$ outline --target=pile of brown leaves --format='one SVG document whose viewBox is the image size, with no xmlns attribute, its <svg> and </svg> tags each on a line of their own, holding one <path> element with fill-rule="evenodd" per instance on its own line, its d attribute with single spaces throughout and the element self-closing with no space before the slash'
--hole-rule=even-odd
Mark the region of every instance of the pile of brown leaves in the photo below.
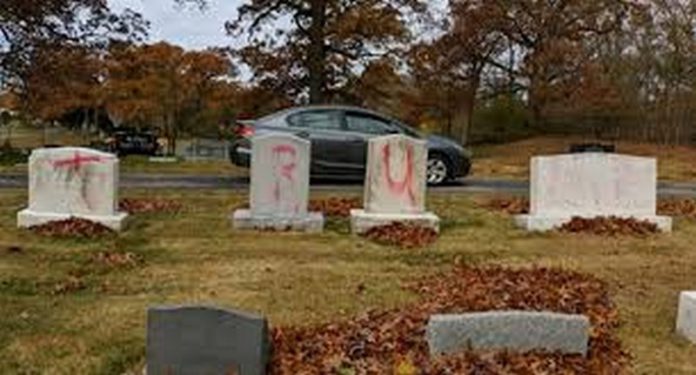
<svg viewBox="0 0 696 375">
<path fill-rule="evenodd" d="M 94 222 L 85 219 L 73 217 L 65 220 L 53 221 L 45 224 L 29 227 L 33 232 L 43 236 L 56 237 L 71 237 L 94 238 L 114 233 L 113 230 L 99 223 Z"/>
<path fill-rule="evenodd" d="M 397 373 L 420 374 L 534 374 L 540 373 L 567 374 L 620 374 L 628 371 L 629 355 L 623 350 L 615 332 L 619 322 L 616 310 L 609 297 L 606 286 L 603 282 L 589 275 L 555 269 L 540 268 L 521 270 L 514 270 L 498 267 L 481 269 L 462 266 L 451 274 L 434 276 L 410 286 L 421 295 L 421 300 L 407 307 L 386 311 L 373 311 L 348 321 L 309 328 L 288 327 L 273 329 L 274 350 L 271 374 L 386 374 Z M 465 351 L 457 355 L 430 358 L 424 329 L 431 314 L 477 312 L 490 310 L 550 311 L 588 316 L 592 324 L 590 347 L 587 357 L 544 352 L 518 353 L 506 351 L 494 352 Z"/>
<path fill-rule="evenodd" d="M 325 216 L 339 218 L 348 218 L 352 209 L 362 208 L 362 201 L 358 198 L 342 198 L 332 197 L 327 199 L 323 199 L 311 200 L 309 203 L 309 210 L 315 212 L 323 212 Z"/>
<path fill-rule="evenodd" d="M 404 248 L 417 248 L 426 246 L 435 242 L 438 237 L 438 233 L 433 229 L 413 224 L 396 222 L 387 225 L 374 227 L 367 231 L 364 235 L 367 238 L 383 245 L 395 245 Z"/>
<path fill-rule="evenodd" d="M 159 199 L 139 199 L 128 198 L 120 200 L 119 205 L 120 210 L 133 214 L 156 213 L 175 213 L 181 210 L 182 206 L 179 202 L 173 200 Z"/>
<path fill-rule="evenodd" d="M 490 210 L 503 212 L 507 214 L 514 215 L 525 214 L 529 213 L 529 201 L 527 198 L 519 197 L 497 197 L 492 199 L 491 199 L 482 204 L 482 208 L 483 207 Z"/>
<path fill-rule="evenodd" d="M 678 216 L 692 218 L 696 218 L 696 200 L 690 199 L 667 199 L 665 200 L 659 200 L 658 205 L 657 212 L 662 215 L 673 216 Z"/>
<path fill-rule="evenodd" d="M 559 228 L 560 231 L 574 233 L 588 233 L 605 236 L 629 235 L 638 236 L 647 236 L 653 234 L 658 233 L 659 229 L 657 225 L 645 220 L 639 220 L 632 218 L 621 218 L 613 216 L 601 217 L 589 218 L 573 217 L 572 220 L 566 223 Z"/>
</svg>

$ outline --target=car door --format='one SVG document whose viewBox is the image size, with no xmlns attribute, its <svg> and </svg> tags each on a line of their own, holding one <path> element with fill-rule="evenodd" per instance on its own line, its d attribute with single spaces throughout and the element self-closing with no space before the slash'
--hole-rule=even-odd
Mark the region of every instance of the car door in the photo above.
<svg viewBox="0 0 696 375">
<path fill-rule="evenodd" d="M 364 175 L 367 159 L 367 146 L 370 138 L 391 134 L 400 133 L 399 128 L 393 125 L 390 120 L 381 117 L 370 113 L 358 111 L 350 111 L 345 111 L 346 138 L 349 140 L 346 147 L 346 161 L 352 173 Z"/>
<path fill-rule="evenodd" d="M 311 141 L 311 164 L 312 174 L 331 175 L 339 175 L 344 174 L 346 170 L 344 154 L 346 139 L 343 122 L 343 114 L 340 110 L 328 109 L 310 109 L 294 113 L 287 117 L 287 123 L 293 134 Z"/>
</svg>

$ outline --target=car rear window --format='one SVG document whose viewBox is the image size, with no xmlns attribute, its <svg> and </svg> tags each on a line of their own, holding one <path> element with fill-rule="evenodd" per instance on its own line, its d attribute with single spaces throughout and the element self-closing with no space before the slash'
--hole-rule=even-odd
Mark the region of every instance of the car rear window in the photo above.
<svg viewBox="0 0 696 375">
<path fill-rule="evenodd" d="M 313 129 L 324 130 L 341 130 L 342 127 L 341 122 L 340 112 L 329 110 L 323 110 L 319 111 L 307 111 L 295 114 L 288 117 L 288 124 L 293 127 Z"/>
</svg>

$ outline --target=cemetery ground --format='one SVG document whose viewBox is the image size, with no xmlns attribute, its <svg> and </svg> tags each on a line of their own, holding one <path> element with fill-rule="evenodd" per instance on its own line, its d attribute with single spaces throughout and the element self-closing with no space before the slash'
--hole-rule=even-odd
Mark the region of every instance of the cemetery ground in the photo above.
<svg viewBox="0 0 696 375">
<path fill-rule="evenodd" d="M 380 245 L 350 235 L 347 221 L 330 219 L 323 234 L 243 232 L 233 231 L 227 217 L 234 208 L 246 203 L 247 196 L 220 190 L 191 191 L 175 190 L 123 190 L 122 198 L 154 198 L 175 200 L 184 206 L 178 213 L 134 215 L 125 232 L 96 239 L 47 238 L 16 228 L 15 213 L 26 205 L 26 190 L 4 190 L 0 195 L 0 373 L 113 374 L 140 373 L 144 362 L 146 308 L 159 304 L 201 303 L 265 313 L 273 326 L 311 325 L 347 319 L 370 309 L 397 307 L 413 302 L 417 297 L 401 287 L 408 282 L 464 264 L 479 266 L 500 265 L 515 267 L 554 266 L 590 273 L 606 281 L 623 323 L 618 334 L 624 346 L 633 356 L 632 371 L 641 374 L 683 374 L 696 372 L 696 348 L 673 333 L 679 291 L 693 289 L 696 275 L 693 239 L 696 235 L 696 220 L 677 217 L 673 233 L 638 237 L 603 237 L 581 234 L 533 234 L 514 228 L 512 216 L 482 208 L 489 195 L 431 193 L 427 205 L 443 219 L 441 238 L 425 249 L 404 249 Z M 312 199 L 339 195 L 323 191 Z"/>
</svg>

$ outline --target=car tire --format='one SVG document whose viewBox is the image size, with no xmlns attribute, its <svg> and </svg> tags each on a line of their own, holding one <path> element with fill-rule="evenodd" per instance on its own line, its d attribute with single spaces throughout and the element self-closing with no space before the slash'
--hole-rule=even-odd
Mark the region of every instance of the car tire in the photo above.
<svg viewBox="0 0 696 375">
<path fill-rule="evenodd" d="M 435 153 L 428 156 L 426 172 L 427 183 L 434 186 L 441 185 L 445 183 L 449 180 L 451 175 L 450 171 L 451 169 L 448 160 L 444 156 Z"/>
</svg>

